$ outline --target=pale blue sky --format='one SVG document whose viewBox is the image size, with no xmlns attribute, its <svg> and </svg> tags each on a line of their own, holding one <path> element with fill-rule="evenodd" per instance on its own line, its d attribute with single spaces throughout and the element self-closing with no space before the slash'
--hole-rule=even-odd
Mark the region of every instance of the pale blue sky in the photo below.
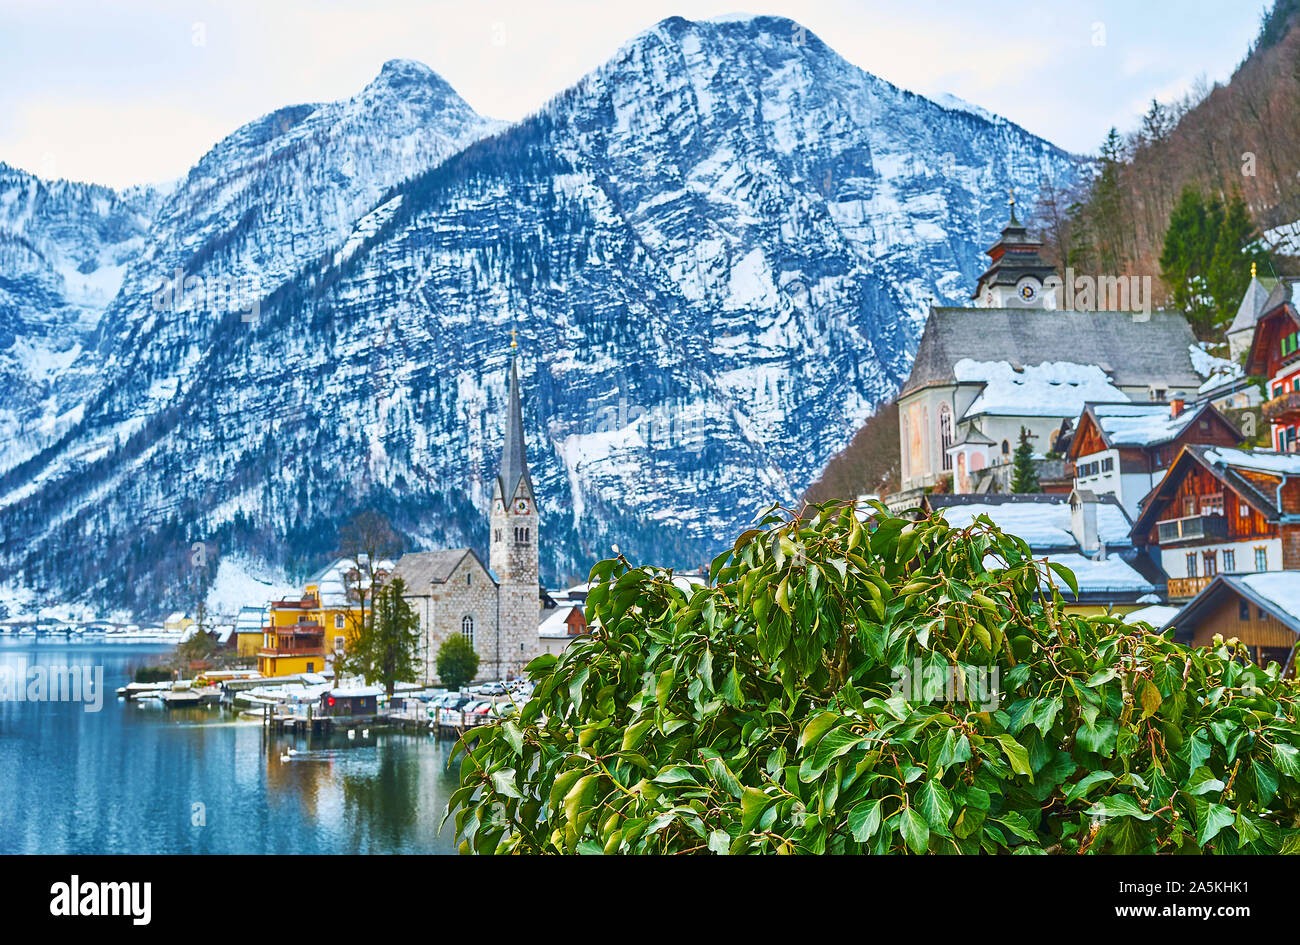
<svg viewBox="0 0 1300 945">
<path fill-rule="evenodd" d="M 1073 151 L 1092 152 L 1111 125 L 1131 129 L 1153 95 L 1165 100 L 1183 94 L 1199 76 L 1225 81 L 1255 36 L 1264 3 L 1245 0 L 1136 2 L 1132 0 L 905 0 L 810 0 L 745 4 L 743 0 L 596 0 L 446 3 L 409 0 L 236 0 L 232 2 L 51 2 L 47 0 L 0 0 L 0 160 L 43 174 L 119 186 L 179 178 L 217 140 L 241 124 L 284 105 L 346 98 L 364 87 L 388 58 L 418 58 L 440 73 L 482 114 L 505 119 L 521 118 L 605 59 L 640 30 L 671 14 L 698 20 L 741 9 L 796 18 L 852 63 L 923 95 L 950 92 L 1009 118 Z"/>
</svg>

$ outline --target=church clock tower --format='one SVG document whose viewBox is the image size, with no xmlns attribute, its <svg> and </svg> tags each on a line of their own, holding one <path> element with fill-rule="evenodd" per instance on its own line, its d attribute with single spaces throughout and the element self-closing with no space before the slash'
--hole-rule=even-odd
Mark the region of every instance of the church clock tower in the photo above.
<svg viewBox="0 0 1300 945">
<path fill-rule="evenodd" d="M 539 519 L 533 487 L 527 465 L 517 364 L 517 358 L 512 356 L 504 443 L 500 468 L 493 490 L 490 518 L 490 567 L 498 582 L 498 633 L 496 658 L 500 678 L 509 673 L 518 674 L 524 665 L 536 655 L 540 607 L 539 564 Z"/>
<path fill-rule="evenodd" d="M 1026 228 L 1016 219 L 1013 195 L 1009 201 L 1011 219 L 1001 232 L 1000 238 L 987 252 L 991 260 L 989 268 L 979 277 L 975 291 L 971 297 L 976 307 L 989 308 L 1056 308 L 1056 297 L 1048 281 L 1055 273 L 1055 269 L 1040 258 L 1041 242 L 1030 237 Z"/>
</svg>

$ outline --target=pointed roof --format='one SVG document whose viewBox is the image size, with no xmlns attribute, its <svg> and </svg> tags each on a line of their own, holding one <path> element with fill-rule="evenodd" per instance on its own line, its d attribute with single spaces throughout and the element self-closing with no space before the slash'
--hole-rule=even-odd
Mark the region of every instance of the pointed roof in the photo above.
<svg viewBox="0 0 1300 945">
<path fill-rule="evenodd" d="M 1234 318 L 1226 333 L 1230 335 L 1240 332 L 1253 331 L 1255 324 L 1266 309 L 1266 305 L 1270 296 L 1270 290 L 1276 287 L 1278 280 L 1269 278 L 1261 279 L 1253 275 Z"/>
<path fill-rule="evenodd" d="M 977 280 L 975 288 L 970 298 L 977 299 L 985 285 L 1015 285 L 1024 275 L 1035 275 L 1041 282 L 1055 272 L 1055 268 L 1042 260 L 1039 255 L 1043 243 L 1029 236 L 1027 228 L 1016 219 L 1013 198 L 1010 202 L 1010 216 L 1008 224 L 1002 229 L 999 240 L 986 251 L 991 260 L 989 267 Z"/>
<path fill-rule="evenodd" d="M 531 481 L 528 471 L 517 365 L 517 357 L 512 358 L 505 433 L 501 463 L 497 483 L 505 501 L 513 498 L 522 480 L 527 480 L 531 489 Z"/>
</svg>

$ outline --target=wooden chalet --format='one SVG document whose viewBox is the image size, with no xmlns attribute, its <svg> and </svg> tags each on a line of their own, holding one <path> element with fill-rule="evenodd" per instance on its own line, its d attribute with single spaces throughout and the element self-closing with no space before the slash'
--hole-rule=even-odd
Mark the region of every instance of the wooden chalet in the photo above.
<svg viewBox="0 0 1300 945">
<path fill-rule="evenodd" d="M 1167 626 L 1174 627 L 1176 639 L 1197 646 L 1210 645 L 1216 633 L 1226 640 L 1236 638 L 1249 647 L 1252 659 L 1261 667 L 1276 661 L 1288 676 L 1295 676 L 1294 648 L 1300 637 L 1300 571 L 1283 570 L 1244 575 L 1218 575 L 1194 598 L 1169 620 Z"/>
<path fill-rule="evenodd" d="M 1132 528 L 1133 544 L 1155 550 L 1161 567 L 1168 576 L 1168 595 L 1171 600 L 1187 600 L 1205 589 L 1217 575 L 1300 568 L 1300 456 L 1210 446 L 1184 445 L 1158 486 L 1142 501 L 1142 509 Z"/>
<path fill-rule="evenodd" d="M 1073 479 L 1073 488 L 1116 497 L 1129 515 L 1135 517 L 1140 513 L 1140 501 L 1154 488 L 1183 446 L 1194 444 L 1233 447 L 1241 442 L 1241 432 L 1209 403 L 1188 406 L 1180 399 L 1169 404 L 1115 403 L 1087 403 L 1070 435 L 1066 458 L 1066 471 Z"/>
</svg>

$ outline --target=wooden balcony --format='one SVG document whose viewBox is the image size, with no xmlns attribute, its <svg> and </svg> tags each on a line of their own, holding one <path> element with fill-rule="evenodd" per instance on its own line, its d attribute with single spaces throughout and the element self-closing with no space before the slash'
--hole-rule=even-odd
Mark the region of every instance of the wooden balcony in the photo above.
<svg viewBox="0 0 1300 945">
<path fill-rule="evenodd" d="M 1158 543 L 1163 546 L 1182 542 L 1201 541 L 1219 541 L 1227 539 L 1227 529 L 1226 518 L 1222 513 L 1197 515 L 1159 521 L 1157 525 Z"/>
<path fill-rule="evenodd" d="M 1292 423 L 1300 420 L 1300 392 L 1292 391 L 1277 396 L 1265 402 L 1262 407 L 1262 413 L 1265 419 L 1273 423 Z"/>
<path fill-rule="evenodd" d="M 1193 597 L 1206 587 L 1214 579 L 1215 575 L 1184 578 L 1168 578 L 1167 591 L 1169 599 L 1189 599 Z"/>
</svg>

